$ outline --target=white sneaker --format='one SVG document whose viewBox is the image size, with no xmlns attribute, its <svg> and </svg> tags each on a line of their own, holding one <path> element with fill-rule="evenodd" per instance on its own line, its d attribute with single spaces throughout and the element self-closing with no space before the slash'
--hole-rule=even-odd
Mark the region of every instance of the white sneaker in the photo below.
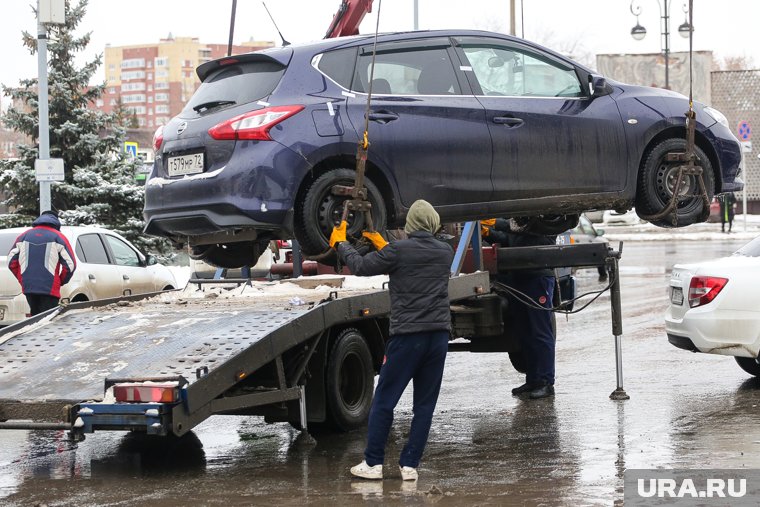
<svg viewBox="0 0 760 507">
<path fill-rule="evenodd" d="M 366 461 L 362 461 L 361 463 L 355 466 L 350 469 L 351 474 L 355 476 L 367 479 L 377 480 L 381 480 L 383 477 L 383 465 L 379 464 L 374 466 L 369 466 Z"/>
<path fill-rule="evenodd" d="M 416 481 L 418 478 L 418 473 L 416 469 L 408 466 L 399 466 L 400 473 L 403 481 Z"/>
</svg>

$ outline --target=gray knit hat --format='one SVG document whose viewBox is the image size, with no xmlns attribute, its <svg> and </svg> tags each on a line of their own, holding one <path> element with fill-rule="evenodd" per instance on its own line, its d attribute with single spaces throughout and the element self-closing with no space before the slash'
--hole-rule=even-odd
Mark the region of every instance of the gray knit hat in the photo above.
<svg viewBox="0 0 760 507">
<path fill-rule="evenodd" d="M 426 231 L 436 235 L 440 228 L 440 217 L 431 204 L 424 200 L 417 200 L 411 206 L 406 218 L 406 224 L 404 229 L 407 234 L 418 231 Z"/>
</svg>

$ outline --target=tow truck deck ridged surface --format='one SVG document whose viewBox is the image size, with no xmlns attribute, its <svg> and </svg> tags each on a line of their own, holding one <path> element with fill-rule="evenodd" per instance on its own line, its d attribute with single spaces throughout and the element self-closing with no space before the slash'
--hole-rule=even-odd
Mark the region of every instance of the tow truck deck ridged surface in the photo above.
<svg viewBox="0 0 760 507">
<path fill-rule="evenodd" d="M 232 413 L 245 408 L 245 397 L 271 403 L 298 399 L 297 379 L 288 379 L 288 385 L 280 381 L 279 397 L 269 392 L 227 397 L 227 393 L 246 376 L 277 360 L 277 370 L 282 371 L 280 356 L 335 326 L 370 319 L 387 318 L 391 308 L 387 289 L 335 290 L 327 299 L 328 291 L 314 291 L 306 297 L 302 289 L 294 292 L 305 304 L 289 305 L 292 294 L 276 294 L 263 297 L 185 297 L 180 294 L 161 294 L 148 299 L 124 298 L 107 305 L 100 303 L 74 304 L 28 325 L 0 331 L 0 419 L 63 420 L 66 406 L 103 401 L 105 379 L 184 378 L 188 385 L 182 390 L 182 401 L 171 408 L 172 417 L 165 419 L 175 434 L 182 434 L 214 413 Z M 477 290 L 488 290 L 488 273 L 479 273 L 452 278 L 450 285 L 451 301 L 474 296 Z"/>
</svg>

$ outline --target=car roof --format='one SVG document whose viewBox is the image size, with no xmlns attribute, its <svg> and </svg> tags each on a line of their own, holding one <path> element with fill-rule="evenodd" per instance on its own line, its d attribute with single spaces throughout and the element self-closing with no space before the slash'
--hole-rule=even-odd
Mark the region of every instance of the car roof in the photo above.
<svg viewBox="0 0 760 507">
<path fill-rule="evenodd" d="M 87 233 L 98 233 L 115 235 L 121 237 L 118 233 L 98 226 L 61 226 L 61 232 L 69 239 L 77 237 Z M 14 234 L 17 236 L 32 228 L 31 226 L 27 227 L 18 227 L 14 228 L 0 229 L 0 234 L 9 233 Z"/>
</svg>

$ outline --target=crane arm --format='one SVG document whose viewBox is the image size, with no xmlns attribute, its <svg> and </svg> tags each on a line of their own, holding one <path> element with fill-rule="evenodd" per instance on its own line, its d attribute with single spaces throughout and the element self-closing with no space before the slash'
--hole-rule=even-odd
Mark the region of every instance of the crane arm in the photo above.
<svg viewBox="0 0 760 507">
<path fill-rule="evenodd" d="M 373 0 L 342 0 L 341 6 L 334 16 L 329 28 L 324 38 L 332 38 L 351 35 L 357 35 L 360 24 L 367 13 L 371 12 Z"/>
</svg>

